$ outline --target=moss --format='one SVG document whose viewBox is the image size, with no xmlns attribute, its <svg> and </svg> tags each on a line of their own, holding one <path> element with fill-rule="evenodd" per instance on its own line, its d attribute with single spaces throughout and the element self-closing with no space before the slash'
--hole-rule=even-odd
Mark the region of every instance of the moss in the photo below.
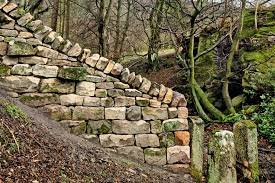
<svg viewBox="0 0 275 183">
<path fill-rule="evenodd" d="M 83 67 L 67 67 L 69 68 L 64 68 L 60 69 L 59 77 L 65 79 L 77 81 L 80 81 L 85 80 L 87 73 L 86 69 Z"/>
<path fill-rule="evenodd" d="M 177 130 L 180 126 L 180 123 L 177 121 L 170 121 L 172 122 L 168 122 L 163 124 L 164 126 L 164 128 L 163 128 L 165 132 L 173 131 Z"/>
<path fill-rule="evenodd" d="M 8 66 L 1 64 L 0 65 L 0 75 L 1 77 L 4 76 L 10 75 L 10 68 Z"/>
<path fill-rule="evenodd" d="M 101 134 L 105 134 L 109 133 L 111 129 L 110 128 L 110 127 L 104 124 L 98 129 L 98 132 Z"/>
<path fill-rule="evenodd" d="M 195 182 L 199 183 L 202 182 L 204 181 L 202 181 L 203 173 L 197 169 L 192 165 L 191 164 L 190 171 L 190 172 L 192 176 L 195 180 Z"/>
<path fill-rule="evenodd" d="M 140 99 L 138 100 L 136 100 L 136 104 L 139 106 L 145 107 L 149 105 L 149 100 L 145 99 L 144 100 Z M 143 109 L 146 111 L 146 108 Z M 147 109 L 147 111 L 148 111 L 148 110 Z"/>
<path fill-rule="evenodd" d="M 13 56 L 18 56 L 23 55 L 21 56 L 31 55 L 35 55 L 36 53 L 36 49 L 33 48 L 32 45 L 29 44 L 24 42 L 16 41 L 9 47 L 8 51 L 8 55 Z"/>
<path fill-rule="evenodd" d="M 84 122 L 82 123 L 78 126 L 72 127 L 71 129 L 71 133 L 78 135 L 82 134 L 86 132 L 86 123 Z"/>
<path fill-rule="evenodd" d="M 160 147 L 171 147 L 175 145 L 175 138 L 174 133 L 170 132 L 169 133 L 165 133 L 159 134 Z"/>
<path fill-rule="evenodd" d="M 166 155 L 166 150 L 167 149 L 163 148 L 157 150 L 148 148 L 144 150 L 144 155 L 151 156 L 162 156 Z"/>
<path fill-rule="evenodd" d="M 257 183 L 259 182 L 259 165 L 258 161 L 255 162 L 249 165 L 249 168 L 252 174 L 251 176 L 252 182 Z"/>
</svg>

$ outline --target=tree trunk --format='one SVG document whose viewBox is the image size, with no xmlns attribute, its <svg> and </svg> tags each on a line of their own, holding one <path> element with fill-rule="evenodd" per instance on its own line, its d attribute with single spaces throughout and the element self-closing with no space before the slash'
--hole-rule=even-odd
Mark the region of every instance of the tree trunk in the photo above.
<svg viewBox="0 0 275 183">
<path fill-rule="evenodd" d="M 113 59 L 116 60 L 119 58 L 119 49 L 121 28 L 121 12 L 122 0 L 118 0 L 117 5 L 117 9 L 116 24 L 116 31 L 115 29 L 116 35 L 114 48 Z"/>
<path fill-rule="evenodd" d="M 59 4 L 59 0 L 53 0 L 52 13 L 51 23 L 51 27 L 55 32 L 57 29 L 57 24 L 58 16 Z"/>
<path fill-rule="evenodd" d="M 125 25 L 122 33 L 122 37 L 120 45 L 119 54 L 120 57 L 123 52 L 124 45 L 127 34 L 130 24 L 130 16 L 131 4 L 131 0 L 127 0 L 127 12 Z"/>
<path fill-rule="evenodd" d="M 225 80 L 223 84 L 222 95 L 223 93 L 223 98 L 227 107 L 228 111 L 231 113 L 236 113 L 234 106 L 232 105 L 232 101 L 231 97 L 229 93 L 229 81 L 231 77 L 232 73 L 231 69 L 233 65 L 234 56 L 236 51 L 238 48 L 239 43 L 243 28 L 244 17 L 246 2 L 246 0 L 242 0 L 242 7 L 241 11 L 239 27 L 233 40 L 233 41 L 229 55 L 226 65 L 226 73 Z"/>
<path fill-rule="evenodd" d="M 255 11 L 254 20 L 255 18 L 254 22 L 255 20 L 255 30 L 258 31 L 258 11 L 260 3 L 260 1 L 258 0 L 256 2 Z"/>
<path fill-rule="evenodd" d="M 70 29 L 70 9 L 71 5 L 70 4 L 70 0 L 67 0 L 66 5 L 66 12 L 67 10 L 66 17 L 66 22 L 65 35 L 66 39 L 69 39 Z"/>
</svg>

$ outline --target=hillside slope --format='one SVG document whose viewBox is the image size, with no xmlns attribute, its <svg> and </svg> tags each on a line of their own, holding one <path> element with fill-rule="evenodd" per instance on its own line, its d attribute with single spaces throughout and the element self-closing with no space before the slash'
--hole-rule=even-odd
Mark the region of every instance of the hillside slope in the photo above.
<svg viewBox="0 0 275 183">
<path fill-rule="evenodd" d="M 0 183 L 5 182 L 98 182 L 187 182 L 191 182 L 189 178 L 183 175 L 176 175 L 158 168 L 140 164 L 102 149 L 94 144 L 74 135 L 68 133 L 57 123 L 51 120 L 45 115 L 35 109 L 27 107 L 16 100 L 7 97 L 2 90 L 0 94 Z"/>
</svg>

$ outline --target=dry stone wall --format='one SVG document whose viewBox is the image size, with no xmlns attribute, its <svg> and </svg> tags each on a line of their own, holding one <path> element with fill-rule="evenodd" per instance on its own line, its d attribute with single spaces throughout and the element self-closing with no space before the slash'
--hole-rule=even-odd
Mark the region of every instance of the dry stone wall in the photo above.
<svg viewBox="0 0 275 183">
<path fill-rule="evenodd" d="M 32 15 L 17 7 L 18 5 L 4 0 L 0 0 L 0 55 L 1 60 L 0 71 L 1 76 L 0 85 L 7 90 L 11 96 L 18 97 L 24 104 L 49 112 L 52 118 L 60 123 L 71 132 L 90 140 L 99 142 L 103 147 L 112 148 L 119 153 L 132 157 L 140 161 L 155 165 L 162 165 L 188 168 L 190 157 L 188 114 L 187 104 L 184 95 L 176 92 L 171 89 L 153 82 L 124 68 L 121 64 L 92 53 L 89 49 L 83 49 L 78 43 L 74 44 L 64 39 L 49 27 L 43 25 L 42 20 L 34 20 Z"/>
</svg>

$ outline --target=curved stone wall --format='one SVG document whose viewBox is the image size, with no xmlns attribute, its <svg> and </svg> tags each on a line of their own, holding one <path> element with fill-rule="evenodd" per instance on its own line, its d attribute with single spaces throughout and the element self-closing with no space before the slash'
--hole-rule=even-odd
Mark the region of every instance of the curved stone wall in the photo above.
<svg viewBox="0 0 275 183">
<path fill-rule="evenodd" d="M 24 104 L 49 112 L 52 118 L 59 122 L 71 132 L 90 140 L 99 142 L 103 147 L 112 148 L 121 154 L 133 157 L 140 161 L 155 165 L 162 165 L 182 167 L 188 167 L 190 156 L 188 116 L 187 104 L 184 95 L 176 92 L 171 89 L 153 82 L 124 68 L 121 64 L 116 63 L 97 54 L 91 54 L 91 50 L 81 48 L 79 44 L 73 44 L 69 40 L 65 40 L 49 27 L 43 25 L 42 20 L 34 20 L 32 15 L 19 9 L 16 4 L 5 1 L 0 1 L 0 55 L 1 60 L 0 71 L 1 76 L 0 85 L 7 90 L 11 96 L 18 97 Z"/>
</svg>

